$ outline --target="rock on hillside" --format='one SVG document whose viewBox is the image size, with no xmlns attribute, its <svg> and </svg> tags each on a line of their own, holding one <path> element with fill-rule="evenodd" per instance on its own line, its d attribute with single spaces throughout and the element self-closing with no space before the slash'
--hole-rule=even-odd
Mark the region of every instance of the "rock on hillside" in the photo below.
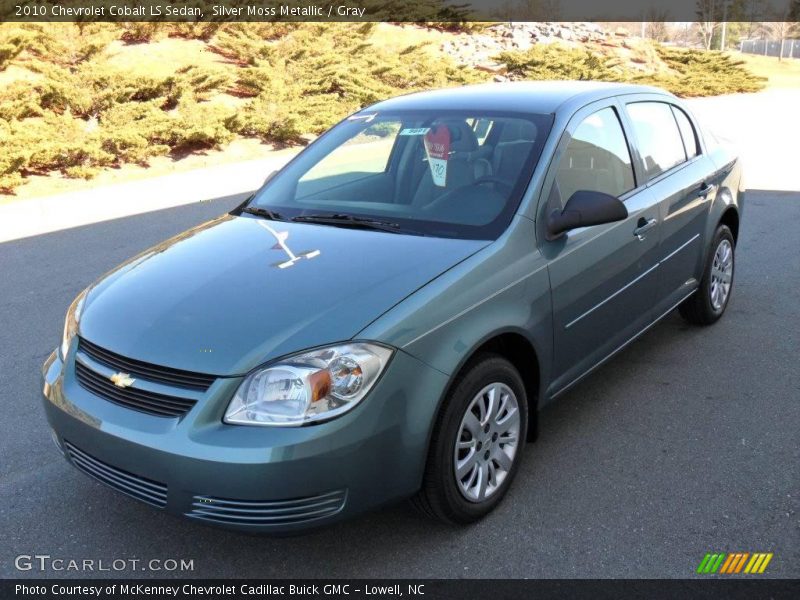
<svg viewBox="0 0 800 600">
<path fill-rule="evenodd" d="M 630 36 L 627 30 L 619 29 L 611 33 L 596 23 L 579 22 L 569 23 L 545 22 L 521 23 L 499 23 L 491 25 L 477 33 L 464 32 L 447 39 L 440 44 L 440 50 L 460 64 L 470 65 L 480 70 L 495 74 L 495 81 L 507 80 L 505 65 L 496 61 L 498 54 L 507 51 L 525 51 L 538 44 L 558 43 L 571 48 L 585 48 L 606 59 L 612 59 L 627 68 L 632 68 L 647 73 L 662 73 L 671 71 L 658 56 L 650 41 Z"/>
</svg>

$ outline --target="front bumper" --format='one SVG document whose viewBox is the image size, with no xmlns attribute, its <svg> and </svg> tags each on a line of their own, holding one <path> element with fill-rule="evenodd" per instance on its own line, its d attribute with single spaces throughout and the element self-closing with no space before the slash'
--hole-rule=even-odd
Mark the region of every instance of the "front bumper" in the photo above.
<svg viewBox="0 0 800 600">
<path fill-rule="evenodd" d="M 384 374 L 361 404 L 348 413 L 329 422 L 294 428 L 225 425 L 221 417 L 241 378 L 220 379 L 206 392 L 205 397 L 181 418 L 167 418 L 148 415 L 112 403 L 83 388 L 75 378 L 73 349 L 64 363 L 55 351 L 43 366 L 43 390 L 46 415 L 60 449 L 74 466 L 113 488 L 175 514 L 233 529 L 279 533 L 290 532 L 326 524 L 414 494 L 421 484 L 429 436 L 439 400 L 447 383 L 446 376 L 398 350 Z"/>
</svg>

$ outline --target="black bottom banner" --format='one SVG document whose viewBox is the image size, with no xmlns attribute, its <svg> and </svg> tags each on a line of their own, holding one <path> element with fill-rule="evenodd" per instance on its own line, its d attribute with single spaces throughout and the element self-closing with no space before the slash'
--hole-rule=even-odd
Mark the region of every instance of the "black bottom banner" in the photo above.
<svg viewBox="0 0 800 600">
<path fill-rule="evenodd" d="M 64 600 L 141 598 L 146 599 L 260 599 L 379 600 L 401 598 L 433 600 L 478 598 L 488 600 L 534 599 L 538 600 L 561 599 L 684 599 L 795 599 L 800 598 L 800 580 L 762 579 L 725 580 L 721 579 L 661 580 L 444 580 L 183 580 L 108 580 L 29 579 L 25 580 L 3 580 L 0 584 L 0 599 L 57 599 Z"/>
</svg>

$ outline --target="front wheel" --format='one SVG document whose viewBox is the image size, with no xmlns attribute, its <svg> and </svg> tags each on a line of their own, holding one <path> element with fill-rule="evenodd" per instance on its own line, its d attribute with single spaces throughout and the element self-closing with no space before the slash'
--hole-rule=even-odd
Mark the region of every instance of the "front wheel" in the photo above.
<svg viewBox="0 0 800 600">
<path fill-rule="evenodd" d="M 432 438 L 422 489 L 413 500 L 415 505 L 429 515 L 446 522 L 463 524 L 478 520 L 495 508 L 507 491 L 518 468 L 527 430 L 527 400 L 523 382 L 515 367 L 503 357 L 496 355 L 485 355 L 472 363 L 454 384 L 446 399 Z"/>
<path fill-rule="evenodd" d="M 731 295 L 734 275 L 734 253 L 735 245 L 733 236 L 729 228 L 721 224 L 716 231 L 711 246 L 711 251 L 706 263 L 703 275 L 698 291 L 682 303 L 679 307 L 680 314 L 691 323 L 701 325 L 708 325 L 717 321 L 725 311 Z"/>
</svg>

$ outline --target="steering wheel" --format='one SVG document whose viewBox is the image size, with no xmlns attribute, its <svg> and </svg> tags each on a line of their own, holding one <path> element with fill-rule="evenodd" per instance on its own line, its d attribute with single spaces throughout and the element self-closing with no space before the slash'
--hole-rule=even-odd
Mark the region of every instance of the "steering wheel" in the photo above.
<svg viewBox="0 0 800 600">
<path fill-rule="evenodd" d="M 432 210 L 444 204 L 457 194 L 470 187 L 493 183 L 500 187 L 502 191 L 509 195 L 514 188 L 508 182 L 496 176 L 483 176 L 471 182 L 448 191 L 441 195 L 426 206 L 424 210 Z"/>
<path fill-rule="evenodd" d="M 499 177 L 495 176 L 484 176 L 479 178 L 472 182 L 472 185 L 482 185 L 486 183 L 493 183 L 500 187 L 504 193 L 509 194 L 513 191 L 513 186 L 503 179 Z"/>
</svg>

